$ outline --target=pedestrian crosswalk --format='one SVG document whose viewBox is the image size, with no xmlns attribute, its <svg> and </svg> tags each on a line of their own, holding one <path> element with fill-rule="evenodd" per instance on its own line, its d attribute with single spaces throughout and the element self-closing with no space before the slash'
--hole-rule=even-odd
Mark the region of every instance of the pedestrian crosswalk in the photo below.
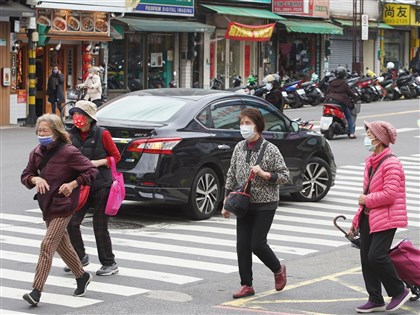
<svg viewBox="0 0 420 315">
<path fill-rule="evenodd" d="M 141 229 L 111 229 L 114 251 L 121 271 L 115 276 L 103 278 L 97 276 L 89 287 L 86 297 L 78 298 L 71 296 L 76 284 L 72 275 L 63 271 L 64 263 L 58 256 L 54 258 L 51 271 L 41 301 L 44 308 L 43 313 L 56 313 L 91 306 L 113 298 L 141 295 L 165 287 L 175 291 L 181 286 L 208 280 L 218 276 L 226 276 L 237 272 L 237 266 L 235 248 L 235 220 L 217 216 L 209 220 L 150 225 Z M 349 243 L 332 224 L 332 219 L 338 215 L 345 215 L 348 220 L 339 222 L 343 228 L 347 229 L 357 208 L 357 198 L 361 191 L 363 176 L 364 164 L 341 166 L 337 171 L 336 184 L 321 202 L 299 203 L 287 200 L 281 201 L 269 234 L 269 243 L 280 259 L 285 260 L 330 250 L 342 246 L 349 246 Z M 1 214 L 0 256 L 2 260 L 0 296 L 1 300 L 0 314 L 31 314 L 35 313 L 22 299 L 22 295 L 30 290 L 41 241 L 45 232 L 45 227 L 38 209 L 30 209 L 17 214 L 8 213 L 6 208 Z M 403 235 L 406 229 L 420 229 L 420 198 L 418 192 L 420 188 L 420 153 L 411 156 L 399 157 L 403 164 L 407 178 L 407 204 L 409 219 L 409 228 L 399 230 L 397 235 Z M 87 271 L 94 273 L 100 266 L 97 262 L 95 239 L 91 228 L 82 227 L 87 252 L 91 258 L 91 263 L 86 267 Z M 235 273 L 231 279 L 238 278 Z M 262 264 L 256 259 L 256 263 Z"/>
</svg>

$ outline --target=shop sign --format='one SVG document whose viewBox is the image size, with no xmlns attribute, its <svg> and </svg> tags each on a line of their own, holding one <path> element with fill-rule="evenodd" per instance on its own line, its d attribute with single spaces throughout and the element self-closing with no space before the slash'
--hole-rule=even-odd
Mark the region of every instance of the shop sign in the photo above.
<svg viewBox="0 0 420 315">
<path fill-rule="evenodd" d="M 141 0 L 134 9 L 133 13 L 134 12 L 146 14 L 170 15 L 175 16 L 189 16 L 194 17 L 194 0 Z"/>
<path fill-rule="evenodd" d="M 390 25 L 410 25 L 410 5 L 396 4 L 386 4 L 384 8 L 383 14 L 383 18 L 384 22 Z"/>
<path fill-rule="evenodd" d="M 78 34 L 89 35 L 109 35 L 110 31 L 109 14 L 106 12 L 95 12 L 87 11 L 67 10 L 37 9 L 37 22 L 47 26 L 51 26 L 49 33 L 72 35 Z"/>
<path fill-rule="evenodd" d="M 270 41 L 275 25 L 275 23 L 257 26 L 241 24 L 236 22 L 229 22 L 225 35 L 225 39 L 229 39 L 247 41 Z"/>
<path fill-rule="evenodd" d="M 272 0 L 272 12 L 283 15 L 291 15 L 313 17 L 318 17 L 329 18 L 329 0 Z"/>
<path fill-rule="evenodd" d="M 153 67 L 162 67 L 163 65 L 163 54 L 161 53 L 151 53 L 151 62 L 150 66 Z"/>
</svg>

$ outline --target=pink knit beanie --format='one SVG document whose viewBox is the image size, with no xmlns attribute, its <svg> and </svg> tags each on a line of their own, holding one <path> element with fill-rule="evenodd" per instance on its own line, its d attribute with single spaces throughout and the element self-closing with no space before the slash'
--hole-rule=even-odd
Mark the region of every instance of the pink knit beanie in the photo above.
<svg viewBox="0 0 420 315">
<path fill-rule="evenodd" d="M 370 130 L 374 136 L 386 146 L 389 146 L 390 143 L 394 144 L 396 140 L 397 135 L 397 131 L 394 126 L 389 123 L 390 122 L 382 121 L 375 121 L 370 123 L 366 121 L 364 121 L 366 128 Z"/>
</svg>

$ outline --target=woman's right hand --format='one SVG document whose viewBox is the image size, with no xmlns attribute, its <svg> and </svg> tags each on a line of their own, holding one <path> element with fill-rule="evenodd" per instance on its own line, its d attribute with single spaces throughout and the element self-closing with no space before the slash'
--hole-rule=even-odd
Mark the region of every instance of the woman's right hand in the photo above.
<svg viewBox="0 0 420 315">
<path fill-rule="evenodd" d="M 50 190 L 50 186 L 48 184 L 46 180 L 40 177 L 33 177 L 32 179 L 32 183 L 34 184 L 36 188 L 38 193 L 43 194 Z"/>
<path fill-rule="evenodd" d="M 350 238 L 354 238 L 358 235 L 358 231 L 357 230 L 354 226 L 353 223 L 347 233 Z"/>
<path fill-rule="evenodd" d="M 230 212 L 225 209 L 224 208 L 223 206 L 221 213 L 224 218 L 228 219 L 230 216 Z"/>
</svg>

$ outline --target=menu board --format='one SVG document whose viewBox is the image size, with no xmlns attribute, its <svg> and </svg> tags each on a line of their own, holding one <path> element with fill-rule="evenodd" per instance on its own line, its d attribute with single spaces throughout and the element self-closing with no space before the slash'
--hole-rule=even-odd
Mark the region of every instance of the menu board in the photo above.
<svg viewBox="0 0 420 315">
<path fill-rule="evenodd" d="M 37 22 L 51 27 L 49 32 L 54 33 L 88 34 L 109 35 L 110 32 L 109 13 L 105 12 L 78 11 L 76 10 L 63 10 L 41 9 L 37 9 Z"/>
</svg>

